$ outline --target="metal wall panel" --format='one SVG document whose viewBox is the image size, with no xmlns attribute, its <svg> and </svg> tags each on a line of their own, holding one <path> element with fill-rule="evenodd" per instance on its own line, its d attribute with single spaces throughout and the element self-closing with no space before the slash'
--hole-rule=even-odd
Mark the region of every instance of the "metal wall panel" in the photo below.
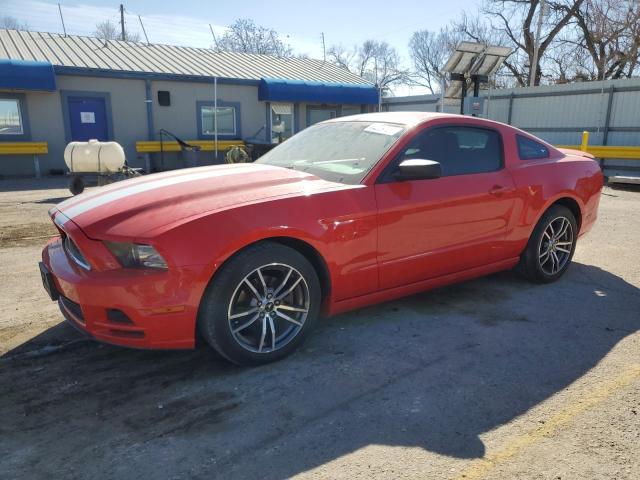
<svg viewBox="0 0 640 480">
<path fill-rule="evenodd" d="M 485 104 L 485 109 L 487 113 L 487 118 L 501 122 L 508 123 L 509 104 L 509 99 L 501 98 L 492 98 L 489 96 Z"/>
<path fill-rule="evenodd" d="M 622 92 L 615 92 L 613 96 L 610 125 L 612 127 L 640 126 L 640 91 L 624 91 Z M 637 134 L 640 139 L 640 132 Z"/>
<path fill-rule="evenodd" d="M 480 95 L 488 97 L 485 103 L 485 117 L 505 123 L 511 119 L 511 125 L 527 130 L 551 143 L 576 145 L 580 143 L 582 130 L 590 130 L 590 144 L 601 145 L 605 141 L 609 145 L 631 146 L 640 144 L 640 78 L 589 82 L 498 90 L 483 91 Z M 386 109 L 390 110 L 417 111 L 428 111 L 429 105 L 421 105 L 420 102 L 426 102 L 439 96 L 394 97 L 382 99 Z M 446 111 L 459 112 L 459 105 L 447 105 Z M 607 130 L 607 115 L 609 111 L 609 125 Z M 613 94 L 610 99 L 612 86 Z"/>
</svg>

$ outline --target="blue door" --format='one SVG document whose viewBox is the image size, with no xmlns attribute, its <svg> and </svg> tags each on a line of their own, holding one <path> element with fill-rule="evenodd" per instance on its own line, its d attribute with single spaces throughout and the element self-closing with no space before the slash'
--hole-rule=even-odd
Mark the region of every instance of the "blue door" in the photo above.
<svg viewBox="0 0 640 480">
<path fill-rule="evenodd" d="M 105 141 L 109 140 L 105 99 L 100 97 L 88 97 L 70 96 L 66 98 L 68 102 L 69 119 L 72 141 L 87 141 L 91 139 L 96 139 L 101 141 Z"/>
</svg>

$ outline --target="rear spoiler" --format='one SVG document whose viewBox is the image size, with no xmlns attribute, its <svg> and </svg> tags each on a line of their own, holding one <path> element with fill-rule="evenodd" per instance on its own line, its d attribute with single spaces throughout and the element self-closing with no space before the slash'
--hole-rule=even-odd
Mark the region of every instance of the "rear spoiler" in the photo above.
<svg viewBox="0 0 640 480">
<path fill-rule="evenodd" d="M 556 148 L 565 155 L 580 156 L 591 159 L 596 159 L 596 157 L 590 153 L 582 150 L 566 148 Z"/>
</svg>

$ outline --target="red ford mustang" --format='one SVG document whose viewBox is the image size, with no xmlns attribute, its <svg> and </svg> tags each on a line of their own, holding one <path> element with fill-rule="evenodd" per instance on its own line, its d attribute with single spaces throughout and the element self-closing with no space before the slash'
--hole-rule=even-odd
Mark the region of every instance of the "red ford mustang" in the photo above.
<svg viewBox="0 0 640 480">
<path fill-rule="evenodd" d="M 44 285 L 69 322 L 101 341 L 127 346 L 150 348 L 193 348 L 198 333 L 227 359 L 240 364 L 260 364 L 281 358 L 296 348 L 310 332 L 320 313 L 332 314 L 514 267 L 534 282 L 549 282 L 558 279 L 569 267 L 578 237 L 587 232 L 595 222 L 603 177 L 597 162 L 584 152 L 560 150 L 518 129 L 492 121 L 456 115 L 398 112 L 338 118 L 309 127 L 253 163 L 205 167 L 161 173 L 110 185 L 64 201 L 49 212 L 61 235 L 47 243 L 40 266 Z"/>
</svg>

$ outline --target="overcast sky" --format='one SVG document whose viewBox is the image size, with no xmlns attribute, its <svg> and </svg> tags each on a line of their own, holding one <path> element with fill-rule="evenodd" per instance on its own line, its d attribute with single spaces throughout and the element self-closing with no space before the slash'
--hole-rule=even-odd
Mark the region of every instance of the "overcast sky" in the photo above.
<svg viewBox="0 0 640 480">
<path fill-rule="evenodd" d="M 478 0 L 397 0 L 385 2 L 379 1 L 323 0 L 317 2 L 272 0 L 215 1 L 181 0 L 177 2 L 164 2 L 149 0 L 125 1 L 127 29 L 142 33 L 137 16 L 141 15 L 150 42 L 209 48 L 213 42 L 208 23 L 212 24 L 216 34 L 222 34 L 225 26 L 240 18 L 251 18 L 258 24 L 273 28 L 291 45 L 296 53 L 306 53 L 312 57 L 322 58 L 322 46 L 321 33 L 324 32 L 327 46 L 341 43 L 349 47 L 371 38 L 387 41 L 396 47 L 408 66 L 407 44 L 412 33 L 419 29 L 437 30 L 459 16 L 463 10 L 476 11 Z M 61 5 L 68 34 L 89 35 L 95 30 L 95 24 L 108 19 L 119 23 L 119 3 L 93 0 L 63 1 Z M 0 15 L 12 16 L 29 25 L 32 30 L 63 33 L 56 2 L 44 0 L 0 0 Z M 403 88 L 395 94 L 423 93 L 419 90 Z"/>
</svg>

